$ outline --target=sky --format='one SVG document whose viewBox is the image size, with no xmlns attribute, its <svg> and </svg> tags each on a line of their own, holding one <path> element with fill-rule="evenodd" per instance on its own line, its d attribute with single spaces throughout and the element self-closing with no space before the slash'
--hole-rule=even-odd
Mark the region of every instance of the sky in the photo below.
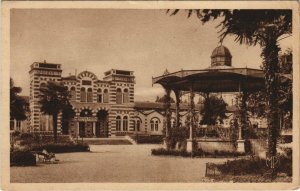
<svg viewBox="0 0 300 191">
<path fill-rule="evenodd" d="M 87 70 L 92 72 L 102 79 L 105 71 L 112 69 L 133 70 L 136 77 L 135 96 L 135 101 L 154 101 L 156 97 L 164 94 L 163 88 L 159 85 L 152 86 L 152 77 L 160 76 L 167 68 L 170 73 L 183 69 L 203 69 L 210 66 L 210 57 L 213 49 L 219 45 L 218 30 L 217 26 L 220 20 L 203 24 L 194 16 L 188 19 L 185 10 L 174 16 L 167 15 L 165 10 L 151 10 L 87 9 L 12 9 L 11 14 L 10 42 L 11 46 L 11 74 L 16 86 L 23 87 L 22 95 L 29 95 L 29 73 L 30 65 L 34 62 L 45 62 L 62 64 L 63 76 L 74 75 L 76 69 L 78 74 L 82 71 Z M 259 68 L 262 62 L 260 55 L 262 49 L 258 46 L 247 46 L 234 42 L 234 37 L 228 36 L 222 44 L 228 48 L 233 56 L 231 64 L 235 67 Z M 279 42 L 283 51 L 292 47 L 292 38 L 287 38 Z"/>
</svg>

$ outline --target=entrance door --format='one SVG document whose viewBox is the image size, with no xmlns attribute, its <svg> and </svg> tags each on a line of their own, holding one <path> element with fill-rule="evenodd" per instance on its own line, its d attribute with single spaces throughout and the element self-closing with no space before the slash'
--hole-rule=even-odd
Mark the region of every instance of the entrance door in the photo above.
<svg viewBox="0 0 300 191">
<path fill-rule="evenodd" d="M 103 110 L 101 110 L 97 113 L 98 119 L 98 121 L 96 125 L 96 136 L 99 137 L 108 137 L 108 115 L 107 111 Z"/>
<path fill-rule="evenodd" d="M 79 136 L 81 137 L 85 137 L 85 122 L 79 122 Z"/>
</svg>

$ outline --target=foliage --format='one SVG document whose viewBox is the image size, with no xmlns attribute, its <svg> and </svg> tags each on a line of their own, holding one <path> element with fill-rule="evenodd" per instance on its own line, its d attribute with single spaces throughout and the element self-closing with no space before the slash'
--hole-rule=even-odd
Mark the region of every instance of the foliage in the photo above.
<svg viewBox="0 0 300 191">
<path fill-rule="evenodd" d="M 226 162 L 222 164 L 216 164 L 217 168 L 222 174 L 227 175 L 247 175 L 251 174 L 260 175 L 268 174 L 269 170 L 269 169 L 266 165 L 266 161 L 267 160 L 256 157 L 252 158 L 246 158 L 234 160 L 229 160 Z M 280 155 L 277 157 L 279 161 L 279 162 L 275 170 L 275 172 L 280 173 L 284 173 L 288 175 L 288 176 L 292 176 L 292 153 L 291 149 L 287 149 L 285 155 Z"/>
<path fill-rule="evenodd" d="M 206 97 L 203 104 L 203 108 L 201 108 L 200 112 L 202 116 L 203 116 L 201 121 L 199 122 L 202 124 L 211 125 L 215 125 L 217 122 L 219 119 L 222 124 L 224 118 L 226 118 L 225 112 L 226 114 L 226 108 L 227 104 L 222 98 L 218 98 L 218 97 L 214 95 L 209 95 L 211 96 Z"/>
<path fill-rule="evenodd" d="M 166 95 L 165 95 L 161 97 L 157 96 L 155 102 L 162 103 L 166 103 L 167 97 Z M 170 99 L 170 103 L 175 103 L 175 101 L 171 96 Z"/>
<path fill-rule="evenodd" d="M 18 94 L 22 92 L 22 89 L 19 87 L 14 86 L 14 82 L 12 78 L 10 78 L 10 118 L 13 119 L 20 120 L 24 120 L 28 117 L 26 117 L 26 113 L 29 112 L 29 103 L 22 97 L 18 95 Z"/>
<path fill-rule="evenodd" d="M 291 122 L 292 122 L 291 118 L 292 114 L 292 80 L 288 78 L 293 75 L 292 74 L 292 51 L 290 50 L 285 51 L 287 52 L 282 53 L 279 56 L 279 66 L 277 76 L 279 81 L 277 94 L 278 96 L 278 104 L 279 112 L 284 115 L 285 122 L 284 122 L 287 127 L 291 127 Z M 253 115 L 257 116 L 258 117 L 265 117 L 266 112 L 265 111 L 265 110 L 267 106 L 267 100 L 266 102 L 267 96 L 266 91 L 264 88 L 263 90 L 256 92 L 254 92 L 250 93 L 248 98 L 247 99 L 247 111 L 248 111 Z"/>
<path fill-rule="evenodd" d="M 58 114 L 61 112 L 65 111 L 70 111 L 72 107 L 69 101 L 70 95 L 67 88 L 62 83 L 58 83 L 50 81 L 45 87 L 41 87 L 40 92 L 41 93 L 39 102 L 41 105 L 41 110 L 44 114 L 48 114 L 53 116 L 53 125 L 54 141 L 57 142 L 57 122 Z"/>
<path fill-rule="evenodd" d="M 49 152 L 58 153 L 79 152 L 85 152 L 89 151 L 89 147 L 87 144 L 75 143 L 49 143 L 45 144 L 36 144 L 31 146 L 30 150 L 35 151 L 41 151 L 44 149 L 45 149 Z"/>
<path fill-rule="evenodd" d="M 219 151 L 215 150 L 214 152 L 207 152 L 200 149 L 197 150 L 192 153 L 185 150 L 167 150 L 163 148 L 160 148 L 156 149 L 152 149 L 151 152 L 152 155 L 163 155 L 188 157 L 204 157 L 208 158 L 225 157 L 235 157 L 242 156 L 244 155 L 243 153 L 224 151 Z"/>
<path fill-rule="evenodd" d="M 174 149 L 177 143 L 181 144 L 182 146 L 183 142 L 185 142 L 188 137 L 189 133 L 189 128 L 181 127 L 177 127 L 173 128 L 170 128 L 169 131 L 169 137 L 167 137 L 167 142 L 170 148 L 173 149 Z"/>
<path fill-rule="evenodd" d="M 161 144 L 163 141 L 163 136 L 161 135 L 142 135 L 136 134 L 138 135 L 133 135 L 133 139 L 139 144 Z"/>
<path fill-rule="evenodd" d="M 10 153 L 10 165 L 13 166 L 32 166 L 36 165 L 36 157 L 29 151 L 14 151 Z"/>
</svg>

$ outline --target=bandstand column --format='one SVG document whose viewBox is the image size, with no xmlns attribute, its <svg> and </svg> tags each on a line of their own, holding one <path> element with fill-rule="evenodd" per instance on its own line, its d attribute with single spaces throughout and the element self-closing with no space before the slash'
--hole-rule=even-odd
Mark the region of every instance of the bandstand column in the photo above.
<svg viewBox="0 0 300 191">
<path fill-rule="evenodd" d="M 189 129 L 190 127 L 189 135 L 189 139 L 187 141 L 187 152 L 192 152 L 194 149 L 193 144 L 194 140 L 193 137 L 193 133 L 194 117 L 194 106 L 195 108 L 194 101 L 194 91 L 192 86 L 190 89 L 190 124 Z"/>
<path fill-rule="evenodd" d="M 237 151 L 243 153 L 245 152 L 245 135 L 243 135 L 243 130 L 245 130 L 247 121 L 247 116 L 246 105 L 247 95 L 248 95 L 246 91 L 241 92 L 241 84 L 239 84 L 239 98 L 240 100 L 238 102 L 238 113 L 239 111 L 238 117 L 239 133 L 237 143 Z"/>
<path fill-rule="evenodd" d="M 165 119 L 166 123 L 165 130 L 166 132 L 165 136 L 166 134 L 164 141 L 164 148 L 169 149 L 168 143 L 167 142 L 169 138 L 169 131 L 171 127 L 171 108 L 170 110 L 171 104 L 171 99 L 170 95 L 171 93 L 171 89 L 167 88 L 165 88 L 165 93 L 166 91 L 165 98 L 166 98 L 165 105 Z"/>
<path fill-rule="evenodd" d="M 176 127 L 178 128 L 180 124 L 180 91 L 176 90 L 175 92 L 174 90 L 176 101 Z"/>
</svg>

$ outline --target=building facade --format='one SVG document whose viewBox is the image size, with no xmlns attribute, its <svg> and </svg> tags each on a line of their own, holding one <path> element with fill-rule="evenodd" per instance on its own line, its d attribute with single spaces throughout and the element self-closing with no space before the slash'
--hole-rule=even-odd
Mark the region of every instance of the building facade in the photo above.
<svg viewBox="0 0 300 191">
<path fill-rule="evenodd" d="M 133 71 L 119 70 L 113 69 L 104 73 L 104 79 L 99 79 L 94 73 L 85 70 L 77 75 L 70 75 L 66 77 L 62 76 L 61 64 L 56 64 L 35 62 L 31 66 L 30 73 L 30 95 L 29 100 L 31 113 L 30 114 L 30 121 L 31 131 L 35 131 L 48 132 L 53 130 L 52 117 L 41 112 L 39 102 L 40 88 L 46 85 L 47 81 L 61 82 L 67 87 L 71 95 L 70 102 L 75 113 L 75 117 L 65 122 L 60 114 L 58 118 L 58 132 L 65 134 L 69 134 L 75 137 L 105 137 L 122 136 L 129 132 L 145 132 L 151 134 L 161 134 L 163 127 L 163 116 L 161 112 L 156 111 L 147 115 L 145 109 L 137 110 L 139 106 L 136 107 L 134 100 L 134 95 L 135 77 Z M 153 108 L 146 108 L 151 111 Z"/>
</svg>

